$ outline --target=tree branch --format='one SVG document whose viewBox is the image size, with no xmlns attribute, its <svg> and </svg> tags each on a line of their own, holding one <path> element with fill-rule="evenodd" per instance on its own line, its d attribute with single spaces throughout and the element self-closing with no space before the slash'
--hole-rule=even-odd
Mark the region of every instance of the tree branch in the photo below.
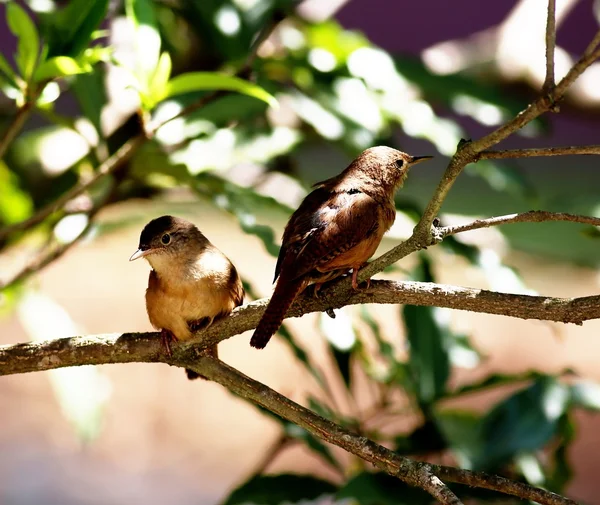
<svg viewBox="0 0 600 505">
<path fill-rule="evenodd" d="M 548 0 L 546 34 L 546 74 L 544 83 L 542 88 L 543 92 L 548 93 L 554 88 L 555 84 L 554 62 L 554 58 L 556 38 L 556 25 L 555 27 L 556 18 L 555 13 L 556 9 L 555 0 Z"/>
<path fill-rule="evenodd" d="M 321 417 L 268 387 L 248 377 L 237 370 L 214 358 L 191 356 L 188 360 L 184 360 L 182 366 L 190 367 L 207 378 L 222 385 L 237 395 L 253 402 L 300 426 L 319 438 L 342 448 L 373 464 L 377 468 L 410 484 L 425 490 L 444 504 L 457 505 L 461 503 L 458 498 L 439 478 L 445 478 L 450 481 L 492 490 L 549 505 L 575 505 L 576 502 L 550 492 L 524 484 L 510 481 L 501 477 L 420 462 L 404 457 L 366 438 L 353 433 L 330 421 Z"/>
<path fill-rule="evenodd" d="M 600 145 L 590 145 L 586 146 L 571 146 L 559 147 L 537 148 L 491 151 L 482 151 L 476 156 L 476 160 L 487 159 L 521 158 L 528 157 L 543 157 L 569 155 L 600 155 Z"/>
<path fill-rule="evenodd" d="M 479 219 L 467 224 L 442 227 L 438 228 L 439 233 L 444 237 L 463 232 L 505 224 L 529 222 L 542 222 L 565 221 L 591 225 L 594 226 L 600 226 L 600 218 L 572 214 L 543 211 L 531 211 L 523 213 L 500 216 L 484 219 Z"/>
<path fill-rule="evenodd" d="M 21 130 L 34 107 L 36 97 L 31 101 L 27 101 L 20 107 L 18 109 L 12 121 L 7 128 L 4 135 L 0 141 L 0 159 L 3 158 L 9 145 Z"/>
<path fill-rule="evenodd" d="M 286 317 L 299 317 L 305 314 L 357 304 L 404 304 L 433 306 L 520 318 L 579 324 L 587 320 L 600 319 L 600 295 L 572 298 L 559 298 L 502 293 L 441 284 L 409 281 L 403 282 L 373 280 L 370 288 L 357 291 L 340 289 L 341 284 L 322 288 L 319 300 L 304 294 L 291 308 Z M 136 362 L 160 362 L 174 364 L 191 350 L 197 351 L 256 327 L 269 301 L 265 298 L 235 309 L 232 314 L 196 335 L 193 340 L 172 344 L 173 357 L 166 356 L 160 344 L 159 333 L 123 333 L 64 338 L 55 340 L 0 346 L 0 376 L 73 366 Z"/>
</svg>

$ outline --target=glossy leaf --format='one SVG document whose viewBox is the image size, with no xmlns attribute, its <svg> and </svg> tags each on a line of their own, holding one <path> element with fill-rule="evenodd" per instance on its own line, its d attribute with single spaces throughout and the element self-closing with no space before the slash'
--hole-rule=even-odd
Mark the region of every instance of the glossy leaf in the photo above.
<svg viewBox="0 0 600 505">
<path fill-rule="evenodd" d="M 353 502 L 362 505 L 424 505 L 433 503 L 433 500 L 428 493 L 415 487 L 410 486 L 399 479 L 384 473 L 375 473 L 363 472 L 350 479 L 336 494 L 336 499 L 339 500 L 347 499 Z"/>
<path fill-rule="evenodd" d="M 65 56 L 58 56 L 49 59 L 42 63 L 35 71 L 33 79 L 36 82 L 52 79 L 57 77 L 61 77 L 83 73 L 85 73 L 87 70 L 81 66 L 75 59 Z"/>
<path fill-rule="evenodd" d="M 165 89 L 164 96 L 160 97 L 161 100 L 171 97 L 192 92 L 212 90 L 224 90 L 236 92 L 250 96 L 263 101 L 272 106 L 276 106 L 277 102 L 275 98 L 262 88 L 252 83 L 239 78 L 217 73 L 209 72 L 191 72 L 176 76 L 169 81 Z"/>
<path fill-rule="evenodd" d="M 40 49 L 40 44 L 37 29 L 32 20 L 24 9 L 15 2 L 9 2 L 6 6 L 6 11 L 7 23 L 11 31 L 18 39 L 17 52 L 15 56 L 15 60 L 20 73 L 24 80 L 29 81 L 33 74 L 37 62 Z"/>
<path fill-rule="evenodd" d="M 336 491 L 336 487 L 330 483 L 312 476 L 304 475 L 283 474 L 274 476 L 256 476 L 235 489 L 223 503 L 223 505 L 241 505 L 245 504 L 264 505 L 277 505 L 285 503 L 297 503 L 302 501 L 313 500 L 325 495 L 331 495 Z"/>
<path fill-rule="evenodd" d="M 51 14 L 48 38 L 48 58 L 59 56 L 68 56 L 76 58 L 87 48 L 95 32 L 105 17 L 110 0 L 70 0 L 62 9 Z"/>
<path fill-rule="evenodd" d="M 481 428 L 483 442 L 475 466 L 479 468 L 493 468 L 507 461 L 516 454 L 523 452 L 538 450 L 548 443 L 557 432 L 560 418 L 564 414 L 569 402 L 569 391 L 567 386 L 560 383 L 554 378 L 549 376 L 542 376 L 530 386 L 517 392 L 498 404 L 483 418 Z"/>
</svg>

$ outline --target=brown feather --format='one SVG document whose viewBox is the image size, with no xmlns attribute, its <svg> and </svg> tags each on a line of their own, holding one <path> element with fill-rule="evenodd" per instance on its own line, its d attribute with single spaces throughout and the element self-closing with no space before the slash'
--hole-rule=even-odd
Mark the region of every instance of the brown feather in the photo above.
<svg viewBox="0 0 600 505">
<path fill-rule="evenodd" d="M 251 346 L 258 348 L 264 347 L 285 318 L 285 313 L 297 295 L 309 284 L 326 282 L 351 270 L 356 273 L 375 252 L 384 235 L 392 225 L 395 219 L 394 192 L 402 185 L 411 164 L 420 160 L 389 147 L 379 146 L 366 150 L 339 175 L 316 184 L 314 189 L 291 216 L 285 228 L 275 271 L 276 288 L 272 298 L 251 340 Z"/>
</svg>

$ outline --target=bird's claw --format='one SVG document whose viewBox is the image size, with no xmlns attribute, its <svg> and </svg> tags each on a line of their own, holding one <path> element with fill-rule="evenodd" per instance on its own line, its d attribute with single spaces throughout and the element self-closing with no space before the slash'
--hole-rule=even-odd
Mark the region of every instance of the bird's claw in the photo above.
<svg viewBox="0 0 600 505">
<path fill-rule="evenodd" d="M 172 353 L 171 344 L 176 338 L 172 332 L 166 329 L 163 329 L 160 334 L 161 338 L 161 342 L 166 354 L 169 358 L 172 357 Z"/>
</svg>

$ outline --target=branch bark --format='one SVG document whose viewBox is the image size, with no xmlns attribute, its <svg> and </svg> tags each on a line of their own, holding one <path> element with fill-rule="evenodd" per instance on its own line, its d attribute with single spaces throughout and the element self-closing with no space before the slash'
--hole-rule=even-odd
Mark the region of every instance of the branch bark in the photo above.
<svg viewBox="0 0 600 505">
<path fill-rule="evenodd" d="M 461 225 L 450 226 L 438 228 L 439 233 L 444 237 L 472 230 L 496 226 L 504 224 L 529 222 L 530 223 L 565 221 L 596 226 L 600 226 L 600 218 L 566 213 L 562 213 L 543 211 L 528 211 L 530 212 L 500 216 L 484 219 L 479 219 L 467 224 Z"/>
<path fill-rule="evenodd" d="M 482 151 L 476 156 L 477 161 L 484 159 L 524 158 L 525 157 L 543 157 L 569 155 L 600 155 L 600 145 L 590 145 L 586 146 L 573 146 L 559 147 L 537 148 L 491 151 Z"/>
<path fill-rule="evenodd" d="M 161 362 L 176 365 L 181 357 L 191 351 L 195 352 L 256 327 L 269 301 L 265 298 L 235 309 L 230 316 L 214 324 L 208 329 L 198 333 L 193 340 L 172 344 L 173 357 L 166 356 L 160 344 L 159 333 L 122 333 L 71 337 L 48 341 L 0 346 L 0 376 L 46 370 L 71 366 L 137 362 Z M 349 305 L 370 303 L 381 304 L 404 304 L 434 306 L 521 318 L 580 324 L 587 320 L 600 319 L 600 295 L 575 298 L 557 298 L 540 296 L 509 294 L 433 283 L 381 281 L 373 280 L 370 288 L 356 292 L 343 289 L 338 285 L 323 288 L 318 299 L 304 295 L 290 309 L 287 317 L 299 317 L 305 314 L 343 307 Z"/>
<path fill-rule="evenodd" d="M 543 92 L 548 93 L 554 88 L 555 84 L 554 59 L 556 39 L 556 17 L 555 13 L 556 9 L 556 4 L 555 0 L 548 0 L 546 34 L 546 74 L 544 83 L 542 88 Z"/>
</svg>

